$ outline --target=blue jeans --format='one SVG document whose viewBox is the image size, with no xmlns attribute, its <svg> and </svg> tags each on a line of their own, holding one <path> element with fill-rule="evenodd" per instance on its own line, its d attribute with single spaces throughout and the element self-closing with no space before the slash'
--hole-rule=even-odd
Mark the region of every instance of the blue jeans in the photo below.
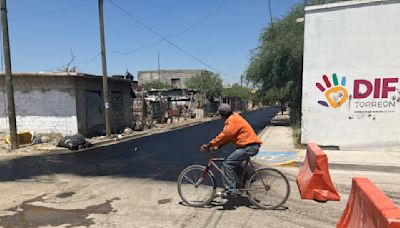
<svg viewBox="0 0 400 228">
<path fill-rule="evenodd" d="M 246 160 L 252 156 L 256 155 L 259 151 L 260 145 L 256 144 L 252 144 L 242 148 L 238 148 L 232 152 L 229 156 L 226 157 L 223 163 L 223 173 L 222 178 L 225 189 L 229 192 L 234 192 L 236 189 L 236 177 L 240 178 L 240 174 L 241 175 L 243 170 L 241 164 Z"/>
</svg>

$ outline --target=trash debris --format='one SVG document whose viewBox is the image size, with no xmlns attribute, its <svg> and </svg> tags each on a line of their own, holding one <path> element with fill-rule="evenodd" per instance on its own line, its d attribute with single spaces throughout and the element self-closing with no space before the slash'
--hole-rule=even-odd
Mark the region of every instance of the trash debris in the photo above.
<svg viewBox="0 0 400 228">
<path fill-rule="evenodd" d="M 28 132 L 23 132 L 17 133 L 17 138 L 19 146 L 20 145 L 26 144 L 30 144 L 32 141 L 32 132 L 26 131 Z M 9 135 L 7 135 L 5 139 L 5 141 L 7 144 L 11 144 L 11 139 Z"/>
<path fill-rule="evenodd" d="M 133 131 L 131 128 L 128 127 L 124 129 L 123 133 L 126 135 L 126 134 L 130 134 L 134 132 Z"/>
<path fill-rule="evenodd" d="M 42 143 L 48 143 L 50 141 L 50 137 L 45 135 L 43 135 L 43 137 L 42 135 L 40 139 Z"/>
<path fill-rule="evenodd" d="M 72 136 L 66 136 L 61 139 L 57 145 L 57 147 L 63 147 L 67 148 L 71 150 L 76 150 L 87 147 L 90 145 L 82 135 L 78 133 Z"/>
<path fill-rule="evenodd" d="M 34 145 L 41 144 L 42 142 L 41 138 L 42 136 L 43 135 L 34 133 L 32 139 L 32 145 Z"/>
<path fill-rule="evenodd" d="M 114 137 L 114 141 L 118 141 L 122 140 L 122 135 L 120 134 L 119 133 L 115 139 Z"/>
</svg>

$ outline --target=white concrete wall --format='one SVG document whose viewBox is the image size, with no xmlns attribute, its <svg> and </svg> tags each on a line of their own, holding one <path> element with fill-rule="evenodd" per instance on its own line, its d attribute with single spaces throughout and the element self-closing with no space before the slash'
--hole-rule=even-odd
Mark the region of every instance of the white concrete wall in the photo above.
<svg viewBox="0 0 400 228">
<path fill-rule="evenodd" d="M 186 88 L 185 81 L 199 74 L 206 70 L 160 70 L 160 72 L 156 71 L 138 71 L 138 81 L 140 85 L 142 85 L 149 82 L 157 80 L 161 80 L 161 82 L 169 84 L 173 84 L 171 82 L 172 79 L 180 79 L 180 83 L 176 85 L 178 89 L 179 88 Z"/>
<path fill-rule="evenodd" d="M 6 128 L 8 131 L 8 126 L 6 104 L 7 97 L 6 96 L 4 86 L 5 88 L 4 83 L 0 88 L 0 132 L 4 132 Z"/>
<path fill-rule="evenodd" d="M 306 7 L 305 26 L 303 87 L 302 122 L 302 143 L 315 142 L 321 145 L 331 146 L 338 146 L 343 149 L 400 150 L 400 1 L 369 1 L 347 2 L 318 7 Z M 339 107 L 325 107 L 317 102 L 327 100 L 324 93 L 329 89 L 321 76 L 326 75 L 333 86 L 331 88 L 335 87 L 332 76 L 333 72 L 337 74 L 338 86 L 341 86 L 342 76 L 346 76 L 346 83 L 343 87 L 348 93 L 348 99 L 340 98 L 340 94 L 331 93 L 332 97 L 339 95 L 337 102 L 343 102 Z M 371 82 L 373 89 L 382 88 L 382 80 L 380 86 L 375 86 L 375 79 L 390 78 L 392 82 L 387 84 L 388 97 L 382 97 L 382 90 L 374 90 L 370 95 L 363 98 L 358 98 L 354 89 L 355 80 L 367 80 Z M 327 90 L 323 92 L 317 88 L 316 83 L 320 83 Z M 363 93 L 367 91 L 367 86 L 361 86 L 358 92 Z M 341 94 L 346 95 L 342 90 Z"/>
<path fill-rule="evenodd" d="M 20 131 L 33 131 L 39 133 L 47 133 L 56 132 L 65 135 L 70 135 L 78 132 L 78 127 L 76 115 L 76 104 L 72 89 L 57 89 L 45 90 L 32 87 L 35 90 L 23 89 L 29 87 L 29 83 L 23 85 L 19 84 L 17 80 L 15 95 L 17 130 Z M 4 92 L 0 89 L 0 132 L 8 132 L 9 128 L 7 115 L 5 105 L 6 105 Z M 58 86 L 49 86 L 54 88 Z"/>
</svg>

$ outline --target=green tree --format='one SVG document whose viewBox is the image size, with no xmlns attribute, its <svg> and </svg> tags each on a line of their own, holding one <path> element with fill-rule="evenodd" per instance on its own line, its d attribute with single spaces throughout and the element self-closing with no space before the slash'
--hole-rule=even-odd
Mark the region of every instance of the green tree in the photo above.
<svg viewBox="0 0 400 228">
<path fill-rule="evenodd" d="M 265 101 L 263 102 L 271 105 L 275 103 L 277 101 L 279 101 L 281 109 L 281 111 L 282 115 L 285 108 L 284 108 L 286 104 L 289 100 L 290 99 L 291 91 L 293 85 L 293 81 L 288 81 L 285 86 L 280 88 L 275 87 L 268 89 L 264 95 L 264 96 Z"/>
<path fill-rule="evenodd" d="M 303 23 L 296 23 L 296 19 L 304 16 L 303 5 L 297 5 L 283 18 L 274 21 L 273 25 L 265 28 L 260 38 L 261 45 L 252 52 L 250 63 L 246 73 L 246 79 L 261 88 L 260 93 L 263 99 L 264 103 L 272 104 L 279 100 L 282 104 L 290 101 L 293 112 L 292 116 L 300 116 L 293 113 L 298 112 L 300 112 L 301 98 L 303 43 Z"/>
<path fill-rule="evenodd" d="M 143 90 L 148 91 L 152 89 L 171 89 L 175 88 L 171 85 L 166 83 L 160 82 L 162 81 L 154 80 L 156 81 L 151 81 L 142 85 L 141 86 Z"/>
<path fill-rule="evenodd" d="M 219 75 L 208 71 L 204 71 L 185 81 L 185 84 L 187 88 L 196 90 L 206 95 L 207 98 L 211 100 L 215 97 L 220 96 L 222 91 L 222 81 Z"/>
<path fill-rule="evenodd" d="M 242 99 L 243 101 L 247 101 L 250 100 L 251 96 L 251 91 L 249 88 L 243 87 L 237 84 L 235 84 L 230 88 L 225 88 L 223 89 L 221 94 L 222 96 L 231 97 L 238 97 Z"/>
<path fill-rule="evenodd" d="M 291 118 L 293 122 L 299 121 L 301 116 L 302 79 L 304 23 L 297 23 L 295 19 L 304 17 L 304 4 L 299 4 L 294 6 L 288 14 L 282 18 L 276 19 L 264 29 L 260 37 L 260 46 L 253 50 L 252 49 L 250 61 L 246 74 L 246 79 L 254 84 L 255 87 L 260 88 L 260 94 L 264 103 L 271 103 L 275 101 L 288 102 L 291 108 Z M 319 4 L 335 2 L 331 0 L 307 0 L 305 4 Z"/>
</svg>

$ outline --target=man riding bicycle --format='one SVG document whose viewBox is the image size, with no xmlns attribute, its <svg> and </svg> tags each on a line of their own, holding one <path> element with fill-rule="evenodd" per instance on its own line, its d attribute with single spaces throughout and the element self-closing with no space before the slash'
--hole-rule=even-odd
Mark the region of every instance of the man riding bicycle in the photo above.
<svg viewBox="0 0 400 228">
<path fill-rule="evenodd" d="M 223 163 L 223 177 L 222 177 L 225 190 L 218 194 L 223 198 L 236 196 L 236 179 L 242 172 L 242 163 L 250 157 L 256 155 L 259 151 L 260 146 L 262 142 L 255 133 L 253 129 L 245 119 L 238 114 L 232 112 L 230 106 L 223 102 L 218 108 L 218 115 L 219 113 L 225 122 L 223 130 L 212 140 L 207 144 L 203 144 L 200 149 L 203 153 L 204 152 L 210 149 L 214 150 L 230 142 L 234 144 L 236 148 L 231 154 L 226 157 Z"/>
</svg>

